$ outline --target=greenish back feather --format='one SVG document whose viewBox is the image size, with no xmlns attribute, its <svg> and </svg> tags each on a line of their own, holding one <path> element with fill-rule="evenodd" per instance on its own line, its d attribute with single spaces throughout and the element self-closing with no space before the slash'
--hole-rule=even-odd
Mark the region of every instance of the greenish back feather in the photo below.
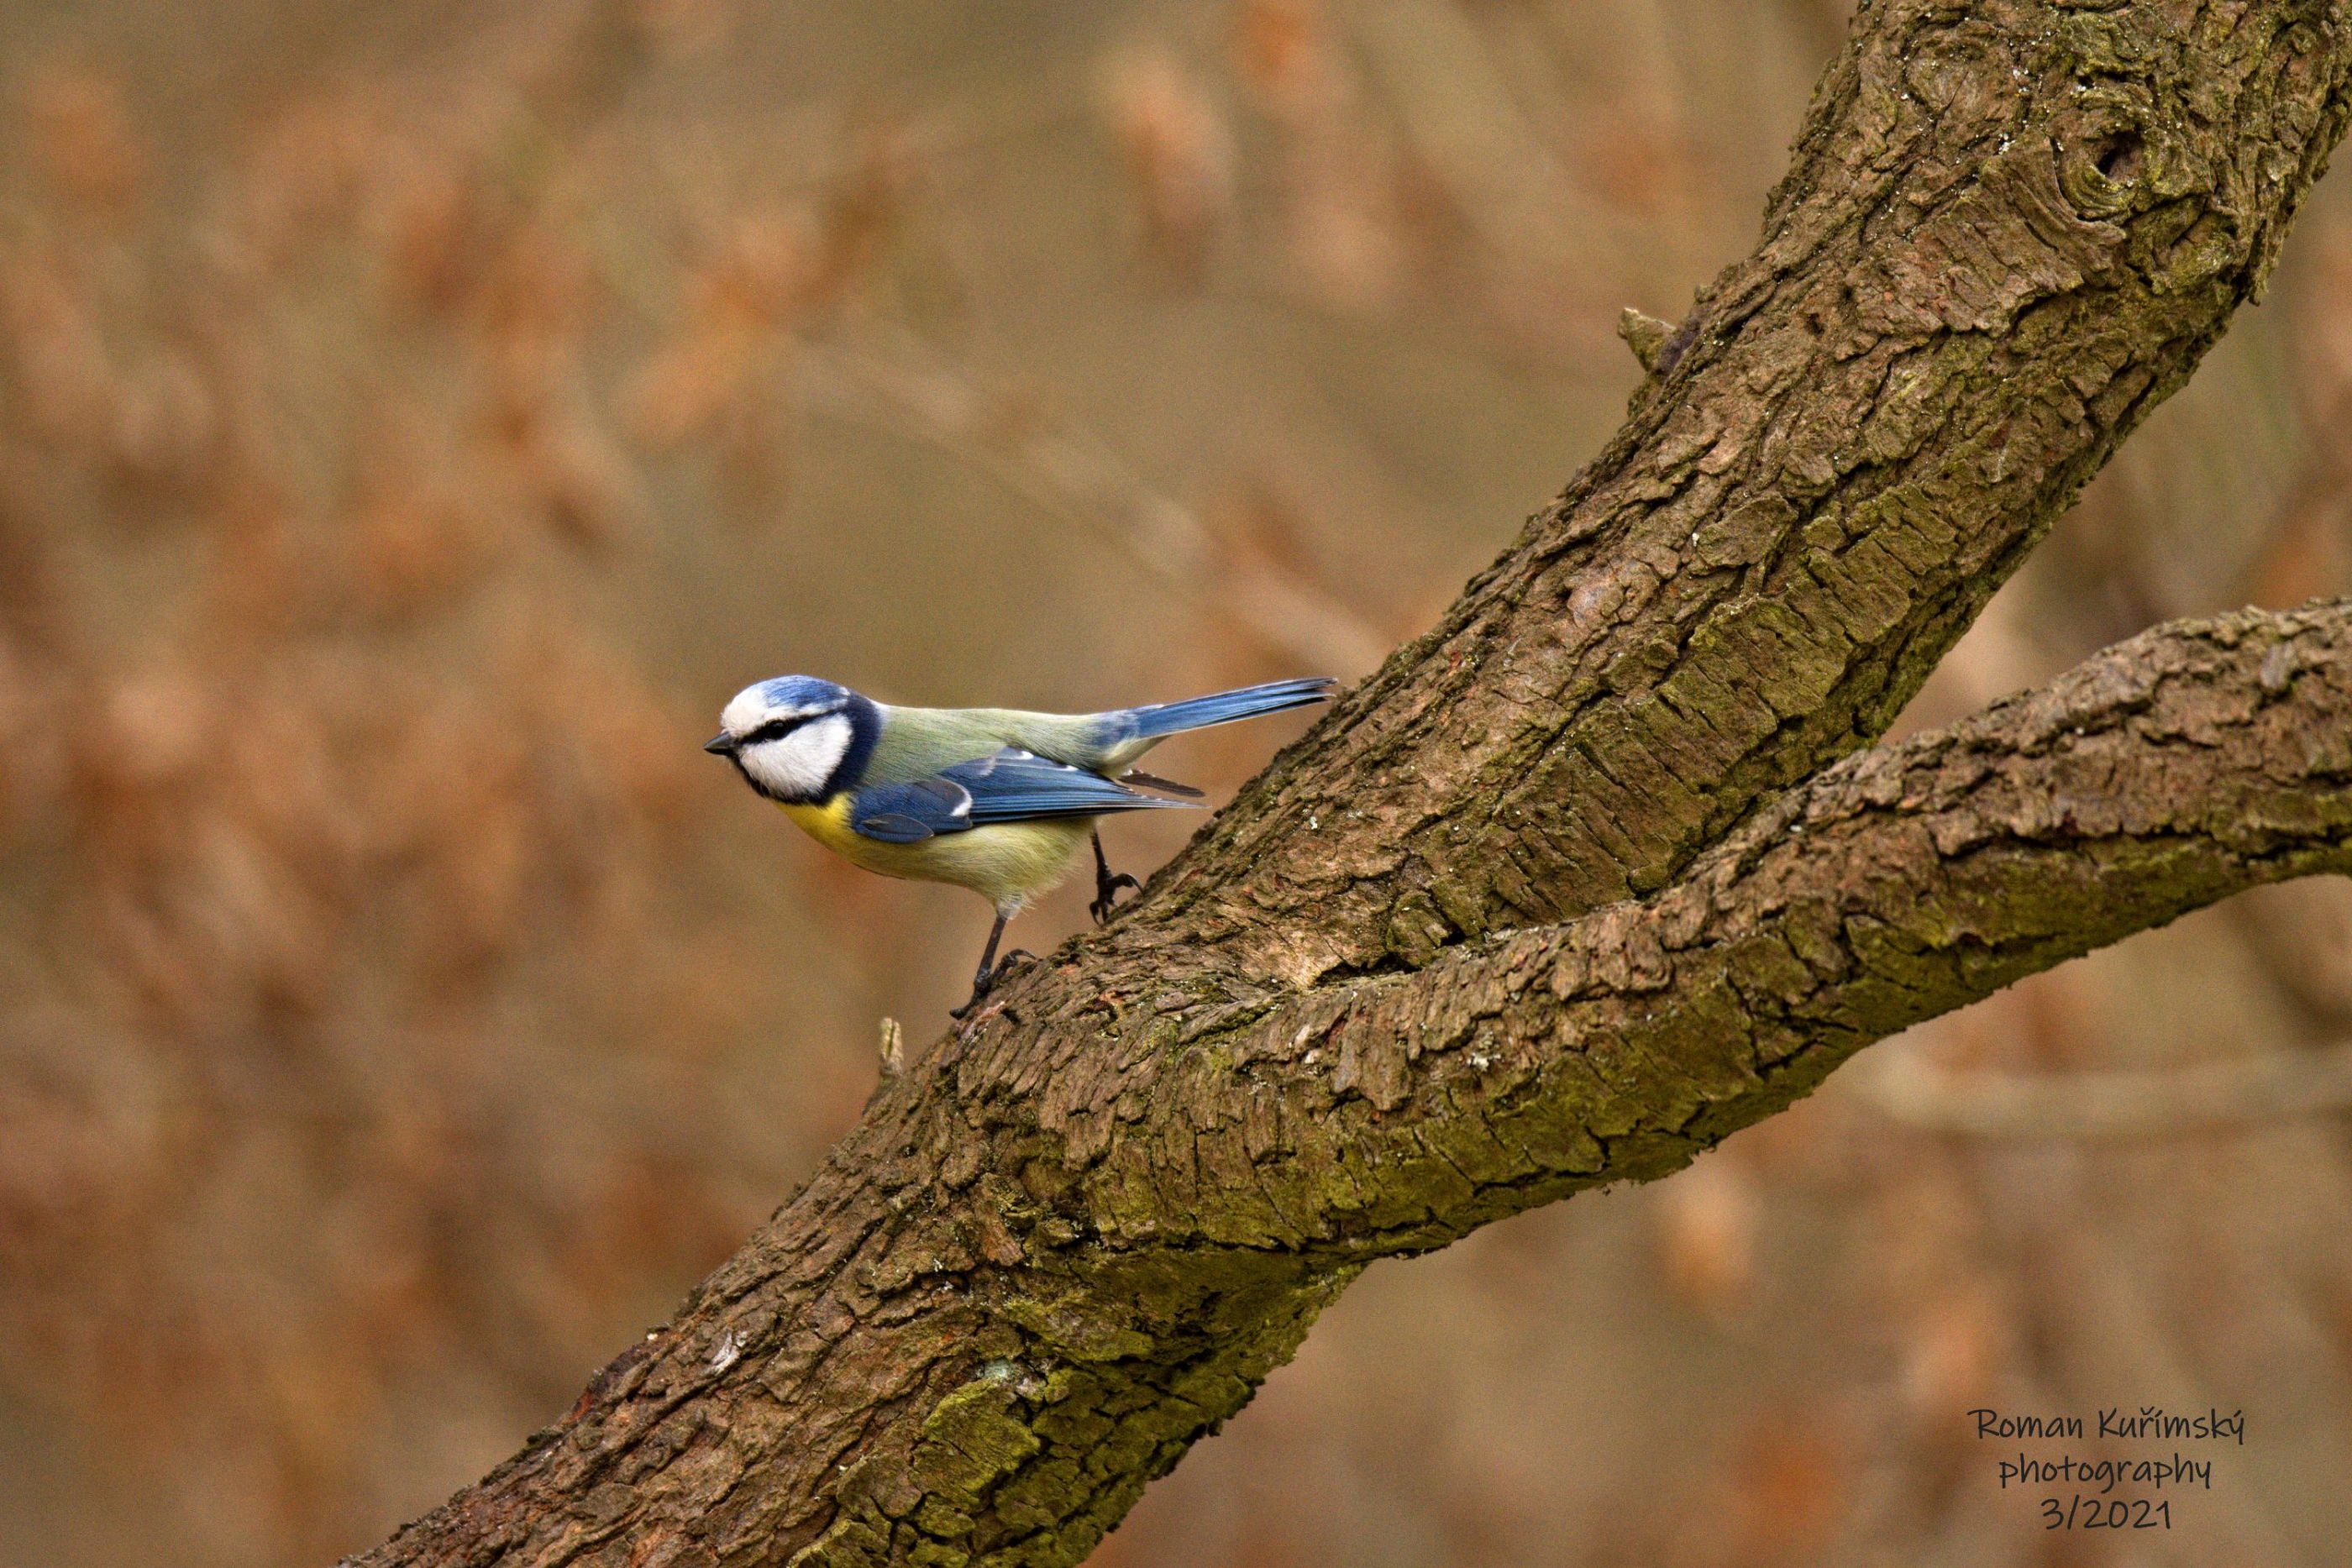
<svg viewBox="0 0 2352 1568">
<path fill-rule="evenodd" d="M 1105 728 L 1099 716 L 1066 716 L 1007 709 L 946 709 L 885 706 L 882 733 L 866 769 L 866 783 L 911 783 L 957 763 L 988 756 L 1006 746 L 1017 747 L 1069 766 L 1100 770 L 1109 760 L 1097 738 Z"/>
</svg>

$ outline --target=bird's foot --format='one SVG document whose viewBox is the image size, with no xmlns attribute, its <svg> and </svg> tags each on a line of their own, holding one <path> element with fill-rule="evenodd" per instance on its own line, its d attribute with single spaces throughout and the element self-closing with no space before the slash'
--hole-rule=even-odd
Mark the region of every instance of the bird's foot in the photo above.
<svg viewBox="0 0 2352 1568">
<path fill-rule="evenodd" d="M 1107 925 L 1112 915 L 1122 906 L 1116 897 L 1122 888 L 1141 892 L 1141 884 L 1134 876 L 1125 873 L 1112 874 L 1097 874 L 1097 897 L 1087 905 L 1097 926 Z"/>
<path fill-rule="evenodd" d="M 975 975 L 971 995 L 962 1006 L 950 1010 L 950 1017 L 958 1021 L 963 1020 L 974 1011 L 1017 961 L 1034 961 L 1034 956 L 1027 951 L 1015 948 L 997 958 L 992 967 Z"/>
</svg>

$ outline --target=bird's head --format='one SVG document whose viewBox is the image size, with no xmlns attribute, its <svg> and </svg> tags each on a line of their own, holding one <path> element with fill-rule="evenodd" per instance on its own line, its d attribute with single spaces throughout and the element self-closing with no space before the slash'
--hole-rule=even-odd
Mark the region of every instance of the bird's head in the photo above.
<svg viewBox="0 0 2352 1568">
<path fill-rule="evenodd" d="M 760 682 L 738 693 L 722 710 L 720 733 L 706 743 L 705 750 L 729 758 L 757 791 L 784 804 L 819 801 L 854 782 L 880 724 L 876 705 L 841 685 L 814 677 L 793 675 Z"/>
</svg>

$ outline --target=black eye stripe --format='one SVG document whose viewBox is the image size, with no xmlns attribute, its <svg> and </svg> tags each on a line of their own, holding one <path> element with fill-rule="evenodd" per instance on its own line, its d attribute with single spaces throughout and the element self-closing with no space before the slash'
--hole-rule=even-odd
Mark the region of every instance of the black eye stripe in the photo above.
<svg viewBox="0 0 2352 1568">
<path fill-rule="evenodd" d="M 819 719 L 833 716 L 841 710 L 835 708 L 820 712 L 779 717 L 766 721 L 740 739 L 740 745 L 751 745 L 782 738 L 805 725 Z"/>
</svg>

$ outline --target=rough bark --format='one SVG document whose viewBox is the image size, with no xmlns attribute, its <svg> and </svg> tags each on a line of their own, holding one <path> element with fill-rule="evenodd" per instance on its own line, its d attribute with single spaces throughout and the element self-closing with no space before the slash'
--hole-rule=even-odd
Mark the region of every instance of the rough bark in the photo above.
<svg viewBox="0 0 2352 1568">
<path fill-rule="evenodd" d="M 893 1080 L 801 1195 L 522 1454 L 362 1561 L 376 1563 L 1074 1563 L 1191 1443 L 1236 1409 L 1360 1269 L 1592 1184 L 1658 1175 L 1795 1098 L 1865 1042 L 2255 882 L 2346 867 L 2352 837 L 2352 608 L 2176 626 L 2113 650 L 2050 688 L 1944 733 L 1860 754 L 2074 493 L 2260 287 L 2290 215 L 2344 128 L 2352 25 L 2336 4 L 1865 5 L 1822 85 L 1755 255 L 1727 271 L 1662 346 L 1622 433 L 1456 604 L 1216 820 L 1129 917 L 1016 978 L 971 1028 Z"/>
</svg>

